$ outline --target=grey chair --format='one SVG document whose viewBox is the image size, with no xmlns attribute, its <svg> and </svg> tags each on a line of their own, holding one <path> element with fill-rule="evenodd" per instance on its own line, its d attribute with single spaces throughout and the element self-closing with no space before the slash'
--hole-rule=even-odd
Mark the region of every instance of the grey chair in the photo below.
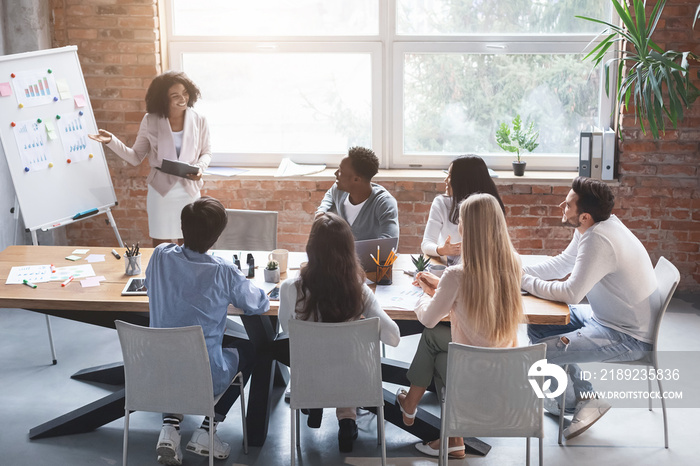
<svg viewBox="0 0 700 466">
<path fill-rule="evenodd" d="M 125 411 L 123 453 L 123 465 L 127 466 L 128 448 L 129 421 L 130 411 L 139 411 L 206 415 L 214 419 L 214 407 L 221 395 L 214 397 L 209 357 L 201 326 L 194 326 L 174 328 L 153 328 L 143 327 L 117 320 L 115 321 L 124 359 L 125 387 Z M 240 399 L 244 438 L 244 452 L 248 453 L 245 413 L 244 382 L 243 376 L 241 372 L 234 375 L 230 384 L 240 386 Z M 213 466 L 214 438 L 215 428 L 211 428 L 209 442 L 209 465 Z"/>
<path fill-rule="evenodd" d="M 680 281 L 680 274 L 677 268 L 669 261 L 663 257 L 660 257 L 654 270 L 657 281 L 657 289 L 651 297 L 653 314 L 655 318 L 653 335 L 652 350 L 641 359 L 634 361 L 608 361 L 607 364 L 615 364 L 638 365 L 653 367 L 655 371 L 659 371 L 658 354 L 658 340 L 661 323 L 671 299 Z M 665 448 L 669 449 L 667 414 L 665 400 L 661 398 L 664 428 L 664 436 Z M 560 415 L 559 422 L 558 444 L 562 444 L 564 425 L 564 416 Z M 559 400 L 561 414 L 565 412 L 566 404 L 565 392 Z M 663 392 L 661 379 L 657 379 L 659 391 Z M 652 380 L 648 378 L 648 386 L 650 393 L 652 389 Z M 652 400 L 650 396 L 649 401 L 649 410 L 652 411 Z"/>
<path fill-rule="evenodd" d="M 272 211 L 226 209 L 228 221 L 225 229 L 213 247 L 213 249 L 231 249 L 245 251 L 270 251 L 277 248 L 277 234 L 278 212 Z"/>
<path fill-rule="evenodd" d="M 377 428 L 378 442 L 381 446 L 382 465 L 386 465 L 386 453 L 384 423 L 384 405 L 379 344 L 380 327 L 378 317 L 342 323 L 324 323 L 289 320 L 289 342 L 291 377 L 291 394 L 290 398 L 291 418 L 291 465 L 295 465 L 296 453 L 295 448 L 300 446 L 298 410 L 304 408 L 310 409 L 336 407 L 377 407 Z"/>
<path fill-rule="evenodd" d="M 464 436 L 475 437 L 526 437 L 526 459 L 529 466 L 530 454 L 530 437 L 539 438 L 539 465 L 543 465 L 543 400 L 538 398 L 528 380 L 528 370 L 536 362 L 545 358 L 546 344 L 537 344 L 532 346 L 512 348 L 485 348 L 449 343 L 446 382 L 441 402 L 440 465 L 447 465 L 448 456 L 447 447 L 448 437 Z M 542 386 L 542 379 L 537 382 Z"/>
</svg>

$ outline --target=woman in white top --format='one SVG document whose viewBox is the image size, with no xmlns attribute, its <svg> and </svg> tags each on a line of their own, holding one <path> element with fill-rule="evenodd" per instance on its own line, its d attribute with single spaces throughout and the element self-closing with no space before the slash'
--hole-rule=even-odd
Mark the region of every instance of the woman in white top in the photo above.
<svg viewBox="0 0 700 466">
<path fill-rule="evenodd" d="M 200 96 L 199 88 L 183 73 L 170 71 L 157 76 L 151 83 L 145 96 L 147 112 L 142 121 L 133 147 L 129 148 L 110 132 L 100 129 L 98 135 L 88 135 L 92 139 L 105 144 L 120 157 L 132 165 L 139 165 L 146 157 L 151 168 L 148 177 L 147 207 L 149 226 L 149 234 L 153 240 L 153 246 L 175 239 L 181 245 L 183 236 L 180 226 L 180 215 L 182 208 L 200 197 L 203 170 L 207 168 L 211 160 L 211 150 L 208 124 L 205 118 L 191 108 Z M 199 168 L 198 173 L 187 175 L 183 178 L 160 171 L 161 164 L 166 160 L 185 162 Z"/>
<path fill-rule="evenodd" d="M 293 319 L 321 322 L 344 322 L 365 318 L 378 317 L 380 321 L 380 340 L 389 346 L 397 346 L 400 340 L 399 327 L 382 309 L 372 292 L 364 282 L 364 273 L 355 252 L 354 238 L 349 224 L 336 214 L 327 212 L 320 215 L 313 223 L 306 247 L 308 263 L 301 271 L 298 278 L 287 280 L 280 285 L 280 304 L 278 315 L 283 331 L 288 332 L 288 320 Z M 342 453 L 352 451 L 353 440 L 357 437 L 356 408 L 338 408 L 336 412 L 339 423 L 339 448 Z M 320 427 L 320 413 L 318 411 L 309 416 L 309 426 Z"/>
<path fill-rule="evenodd" d="M 403 414 L 403 422 L 407 425 L 413 424 L 418 404 L 433 378 L 439 394 L 446 378 L 448 343 L 452 341 L 462 344 L 486 347 L 516 347 L 518 326 L 523 320 L 522 303 L 520 291 L 521 273 L 520 260 L 511 243 L 500 203 L 490 194 L 473 194 L 460 205 L 458 227 L 462 237 L 461 263 L 447 268 L 440 278 L 428 273 L 419 273 L 415 280 L 425 293 L 419 301 L 415 310 L 418 320 L 426 326 L 407 375 L 411 385 L 408 392 L 400 389 L 397 395 L 397 403 Z M 449 438 L 448 451 L 451 458 L 461 458 L 465 456 L 463 438 Z M 416 444 L 418 451 L 438 457 L 439 439 L 432 442 Z M 446 316 L 450 317 L 451 327 L 437 324 Z"/>
<path fill-rule="evenodd" d="M 445 194 L 439 195 L 433 200 L 421 247 L 423 253 L 430 256 L 440 256 L 449 266 L 459 262 L 461 246 L 461 238 L 457 226 L 460 203 L 474 193 L 489 193 L 497 199 L 504 213 L 505 209 L 499 195 L 495 184 L 489 174 L 486 164 L 480 157 L 472 155 L 465 155 L 453 160 L 449 167 L 445 182 Z"/>
</svg>

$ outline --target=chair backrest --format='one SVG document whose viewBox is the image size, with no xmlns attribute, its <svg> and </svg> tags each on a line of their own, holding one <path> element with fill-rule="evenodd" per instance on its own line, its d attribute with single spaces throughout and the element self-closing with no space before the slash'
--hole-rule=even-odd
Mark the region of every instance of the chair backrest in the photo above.
<svg viewBox="0 0 700 466">
<path fill-rule="evenodd" d="M 270 251 L 277 248 L 277 233 L 278 213 L 274 211 L 240 210 L 233 209 L 226 209 L 228 222 L 226 227 L 217 241 L 214 245 L 212 249 L 235 249 L 249 251 L 257 250 L 266 251 Z"/>
<path fill-rule="evenodd" d="M 655 273 L 657 281 L 657 289 L 652 297 L 652 310 L 655 314 L 651 317 L 655 319 L 655 325 L 653 339 L 654 346 L 656 346 L 662 319 L 673 295 L 680 281 L 680 274 L 678 270 L 672 263 L 662 256 L 659 259 L 655 268 Z"/>
<path fill-rule="evenodd" d="M 342 323 L 324 323 L 290 320 L 289 325 L 289 337 L 291 380 L 291 392 L 290 405 L 292 409 L 307 408 L 377 406 L 384 405 L 383 397 L 379 337 L 380 327 L 378 317 Z"/>
<path fill-rule="evenodd" d="M 543 400 L 538 398 L 528 380 L 528 369 L 536 362 L 545 358 L 545 344 L 539 344 L 525 347 L 509 348 L 485 348 L 451 343 L 449 344 L 445 394 L 444 436 L 524 437 L 543 437 Z"/>
<path fill-rule="evenodd" d="M 138 326 L 117 320 L 115 323 L 123 352 L 125 379 L 125 408 L 135 411 L 141 411 L 189 414 L 208 414 L 213 411 L 214 399 L 211 372 L 207 349 L 201 326 L 194 326 L 174 328 L 151 328 Z"/>
</svg>

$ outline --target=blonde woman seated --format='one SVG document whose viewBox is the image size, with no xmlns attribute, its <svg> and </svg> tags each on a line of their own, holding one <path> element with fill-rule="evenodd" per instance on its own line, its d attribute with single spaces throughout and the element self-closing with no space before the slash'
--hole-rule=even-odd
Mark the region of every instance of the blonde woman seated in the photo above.
<svg viewBox="0 0 700 466">
<path fill-rule="evenodd" d="M 433 378 L 439 394 L 445 384 L 448 345 L 449 341 L 481 347 L 516 347 L 518 324 L 524 321 L 520 291 L 521 271 L 520 260 L 511 243 L 502 209 L 497 199 L 488 194 L 473 194 L 460 205 L 459 230 L 462 237 L 461 264 L 447 268 L 440 279 L 429 273 L 419 273 L 415 279 L 424 291 L 415 311 L 419 321 L 426 326 L 407 375 L 411 385 L 408 391 L 400 389 L 397 395 L 397 402 L 403 414 L 403 423 L 413 425 L 418 404 Z M 450 458 L 463 458 L 465 454 L 463 438 L 449 438 L 448 450 Z M 416 448 L 426 455 L 439 456 L 439 439 L 431 442 L 417 444 Z M 449 314 L 451 327 L 437 324 Z"/>
<path fill-rule="evenodd" d="M 326 212 L 320 215 L 313 223 L 306 247 L 309 262 L 301 271 L 298 278 L 287 280 L 280 285 L 280 306 L 278 316 L 283 330 L 287 333 L 289 318 L 320 322 L 345 322 L 365 318 L 378 317 L 380 321 L 380 340 L 390 346 L 397 346 L 400 340 L 399 327 L 382 309 L 371 290 L 364 283 L 364 273 L 356 256 L 354 238 L 349 224 L 336 214 Z M 339 427 L 338 439 L 340 452 L 350 452 L 358 433 L 355 406 L 336 409 Z M 312 410 L 308 420 L 309 427 L 320 427 L 322 411 Z M 348 365 L 356 362 L 348 359 Z"/>
<path fill-rule="evenodd" d="M 453 265 L 460 261 L 461 247 L 461 235 L 458 230 L 459 205 L 463 200 L 476 193 L 484 193 L 494 195 L 505 214 L 505 209 L 493 180 L 483 159 L 474 155 L 466 155 L 457 158 L 451 162 L 445 180 L 445 194 L 438 195 L 432 203 L 421 246 L 422 253 L 431 256 L 439 256 L 449 265 Z"/>
</svg>

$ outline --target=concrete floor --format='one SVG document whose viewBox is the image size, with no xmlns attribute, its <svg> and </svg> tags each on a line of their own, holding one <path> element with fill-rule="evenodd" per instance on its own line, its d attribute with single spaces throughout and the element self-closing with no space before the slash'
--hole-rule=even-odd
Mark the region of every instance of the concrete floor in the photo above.
<svg viewBox="0 0 700 466">
<path fill-rule="evenodd" d="M 83 368 L 119 361 L 121 352 L 115 331 L 52 317 L 53 332 L 59 361 L 56 366 L 51 365 L 44 316 L 23 310 L 2 309 L 0 315 L 0 419 L 4 428 L 0 432 L 0 466 L 25 465 L 117 465 L 122 463 L 123 418 L 89 433 L 29 441 L 29 429 L 109 393 L 114 387 L 71 380 L 70 375 Z M 700 432 L 694 415 L 700 414 L 700 400 L 688 401 L 690 408 L 669 409 L 670 449 L 663 448 L 663 427 L 660 409 L 629 408 L 613 409 L 590 430 L 562 447 L 556 444 L 557 424 L 554 418 L 545 415 L 544 459 L 546 464 L 599 465 L 637 464 L 674 465 L 698 464 L 696 447 Z M 332 410 L 326 410 L 322 427 L 318 430 L 307 429 L 302 422 L 302 448 L 297 460 L 299 465 L 379 465 L 379 449 L 376 444 L 376 420 L 372 414 L 359 416 L 360 435 L 351 454 L 340 455 L 337 448 L 337 423 Z M 290 463 L 289 409 L 283 398 L 283 388 L 276 390 L 278 400 L 273 410 L 268 438 L 264 447 L 251 447 L 248 456 L 241 451 L 242 434 L 237 405 L 232 408 L 231 417 L 219 427 L 219 436 L 233 445 L 231 456 L 216 465 L 285 465 Z M 661 329 L 661 348 L 665 350 L 700 351 L 700 296 L 686 300 L 674 299 Z M 136 413 L 131 416 L 130 465 L 156 465 L 155 445 L 160 427 L 160 415 L 151 413 Z M 486 457 L 469 457 L 463 460 L 451 460 L 450 465 L 513 465 L 525 463 L 525 441 L 521 439 L 495 438 L 486 440 L 494 447 Z M 413 446 L 419 439 L 387 423 L 386 433 L 388 465 L 413 465 L 436 464 L 436 460 L 420 455 Z M 405 338 L 397 349 L 387 348 L 387 357 L 410 361 L 417 343 L 417 336 Z M 183 442 L 187 441 L 201 419 L 189 415 L 182 424 Z M 183 465 L 206 465 L 207 458 L 185 453 Z M 435 397 L 427 395 L 423 405 L 439 412 Z M 536 442 L 532 441 L 532 460 L 536 465 Z"/>
</svg>

